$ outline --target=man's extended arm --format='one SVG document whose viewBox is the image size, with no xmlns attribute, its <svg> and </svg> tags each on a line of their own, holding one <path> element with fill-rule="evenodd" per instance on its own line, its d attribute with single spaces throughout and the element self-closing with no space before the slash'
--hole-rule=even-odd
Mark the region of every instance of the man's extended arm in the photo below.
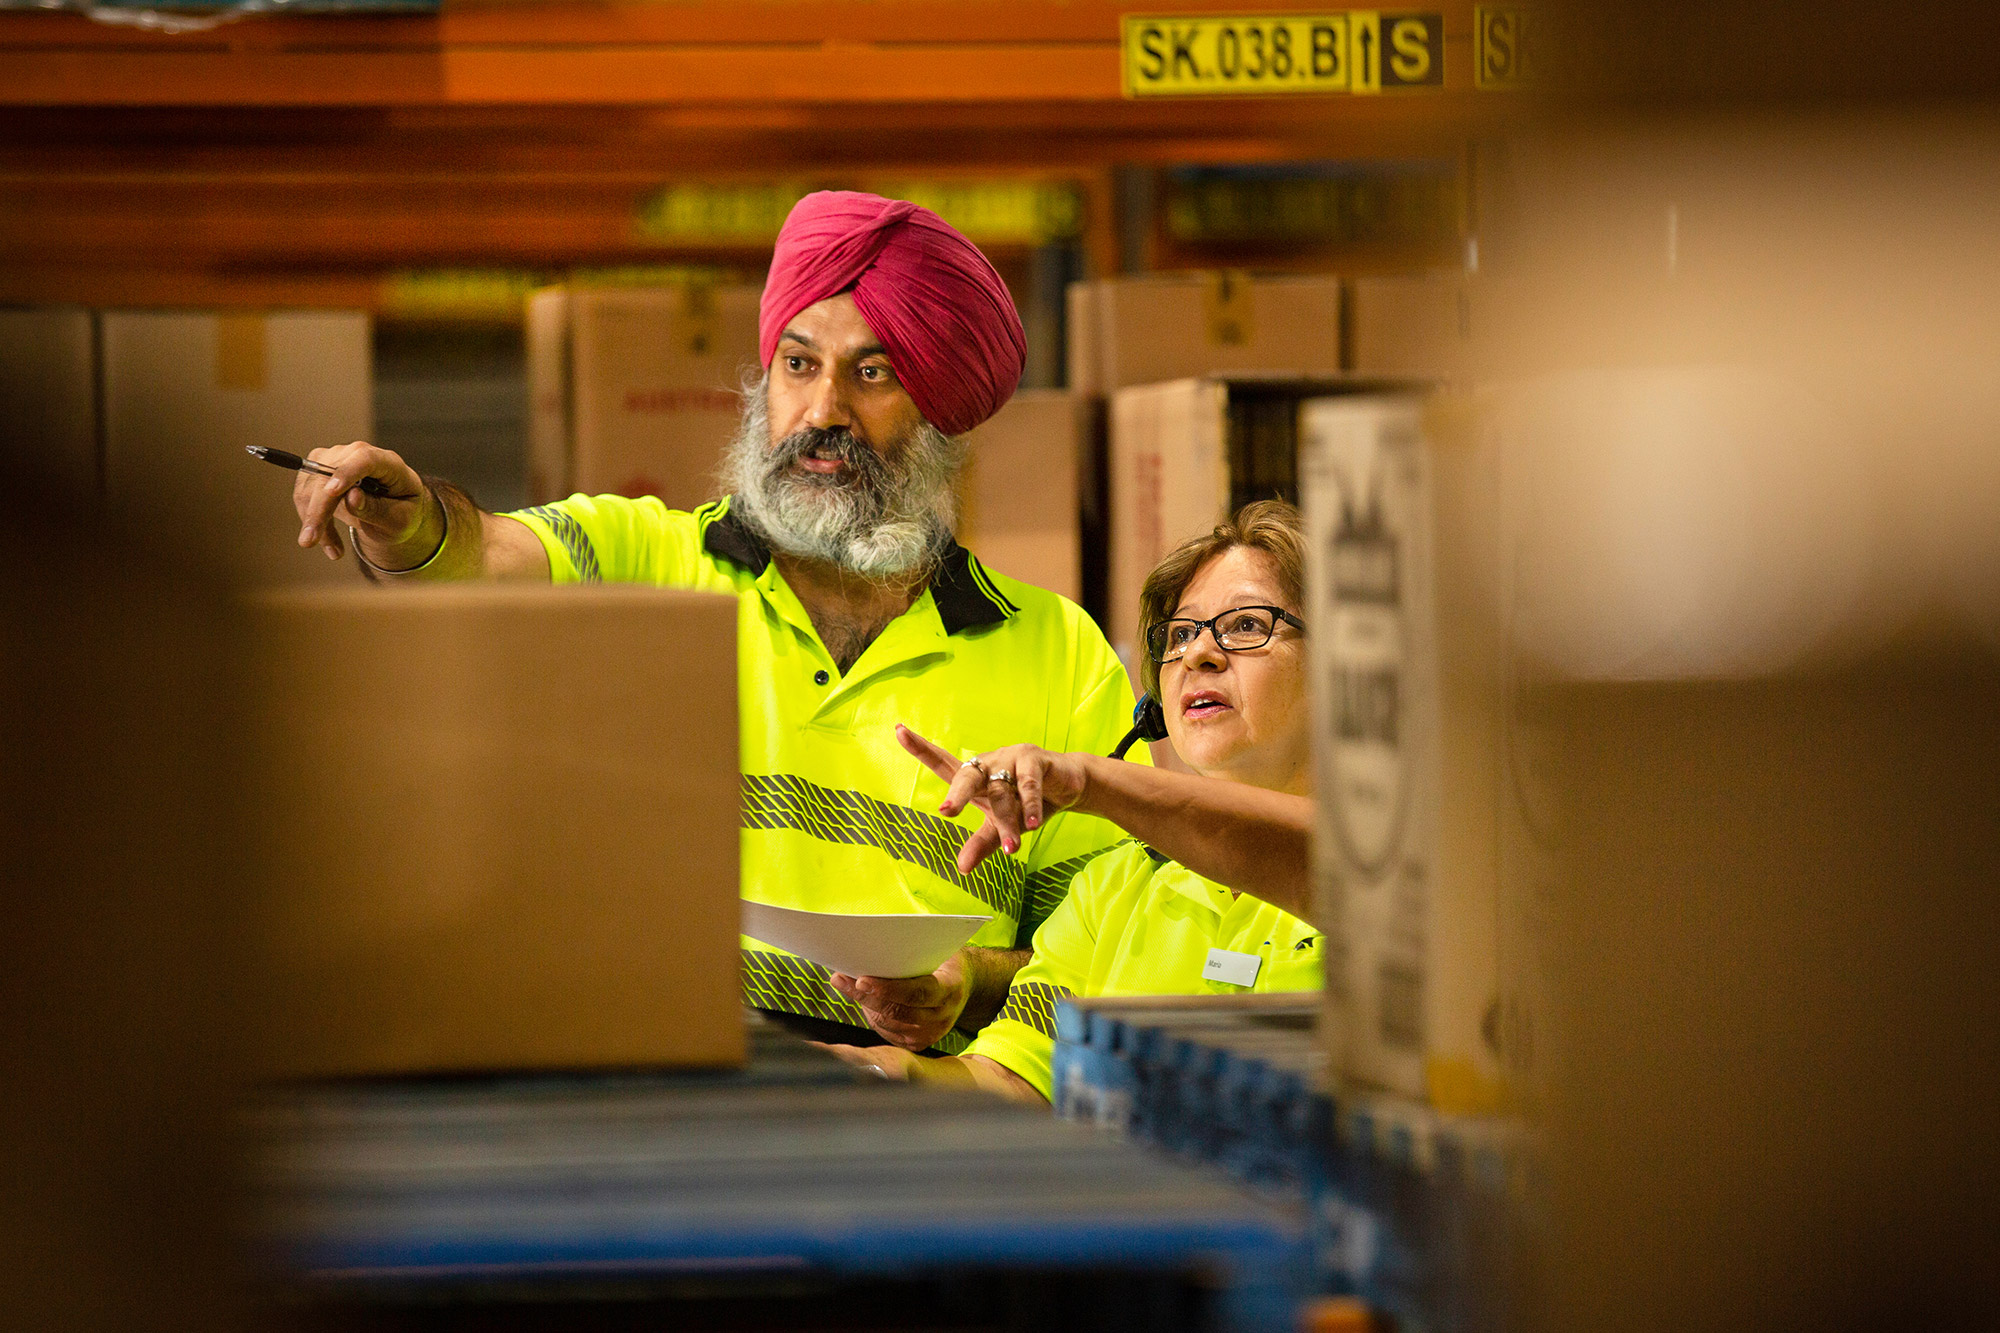
<svg viewBox="0 0 2000 1333">
<path fill-rule="evenodd" d="M 299 545 L 325 547 L 331 560 L 344 555 L 343 525 L 351 526 L 361 555 L 375 570 L 428 581 L 479 579 L 547 581 L 552 575 L 546 551 L 527 526 L 513 519 L 480 511 L 465 493 L 446 481 L 423 478 L 395 453 L 359 442 L 310 452 L 309 459 L 332 470 L 331 477 L 299 471 L 293 497 L 302 523 Z M 389 496 L 372 496 L 359 489 L 360 481 L 373 476 L 389 490 Z"/>
</svg>

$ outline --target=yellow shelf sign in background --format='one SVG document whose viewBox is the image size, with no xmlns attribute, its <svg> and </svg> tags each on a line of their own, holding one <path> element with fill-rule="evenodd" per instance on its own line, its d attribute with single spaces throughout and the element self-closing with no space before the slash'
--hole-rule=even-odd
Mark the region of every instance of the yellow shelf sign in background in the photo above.
<svg viewBox="0 0 2000 1333">
<path fill-rule="evenodd" d="M 1122 59 L 1124 90 L 1127 97 L 1363 93 L 1440 90 L 1444 80 L 1444 33 L 1441 13 L 1356 10 L 1318 14 L 1179 16 L 1124 16 Z"/>
<path fill-rule="evenodd" d="M 1535 80 L 1536 68 L 1528 12 L 1520 7 L 1475 5 L 1475 86 L 1482 90 L 1505 90 L 1527 87 Z"/>
<path fill-rule="evenodd" d="M 1033 246 L 1076 237 L 1084 228 L 1084 203 L 1081 188 L 1071 182 L 1055 181 L 968 179 L 931 181 L 867 179 L 839 184 L 841 188 L 859 188 L 926 206 L 977 243 Z M 642 240 L 692 246 L 769 246 L 793 207 L 809 192 L 830 186 L 824 182 L 794 180 L 738 183 L 697 183 L 669 185 L 639 201 L 634 228 Z"/>
</svg>

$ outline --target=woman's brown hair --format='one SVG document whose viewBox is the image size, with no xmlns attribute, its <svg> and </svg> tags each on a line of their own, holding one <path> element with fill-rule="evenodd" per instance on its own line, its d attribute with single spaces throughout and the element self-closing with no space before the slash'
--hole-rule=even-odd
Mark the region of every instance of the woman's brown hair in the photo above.
<svg viewBox="0 0 2000 1333">
<path fill-rule="evenodd" d="M 1238 546 L 1253 549 L 1268 555 L 1288 610 L 1303 612 L 1305 545 L 1302 520 L 1295 506 L 1280 500 L 1261 500 L 1243 506 L 1232 519 L 1216 526 L 1209 534 L 1187 540 L 1170 552 L 1145 580 L 1140 597 L 1139 634 L 1143 679 L 1147 692 L 1158 695 L 1159 667 L 1145 648 L 1147 627 L 1174 615 L 1188 584 L 1210 560 Z"/>
</svg>

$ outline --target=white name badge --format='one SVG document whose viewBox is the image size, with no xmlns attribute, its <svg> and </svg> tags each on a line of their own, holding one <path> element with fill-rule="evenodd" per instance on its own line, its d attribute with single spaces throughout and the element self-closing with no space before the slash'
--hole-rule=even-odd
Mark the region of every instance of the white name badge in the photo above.
<svg viewBox="0 0 2000 1333">
<path fill-rule="evenodd" d="M 1208 952 L 1202 973 L 1204 979 L 1245 987 L 1254 985 L 1261 966 L 1261 956 L 1212 948 Z"/>
</svg>

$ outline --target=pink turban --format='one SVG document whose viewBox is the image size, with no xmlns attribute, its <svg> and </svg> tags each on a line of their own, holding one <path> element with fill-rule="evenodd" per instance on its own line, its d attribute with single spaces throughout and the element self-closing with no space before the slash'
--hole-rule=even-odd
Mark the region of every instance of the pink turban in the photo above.
<svg viewBox="0 0 2000 1333">
<path fill-rule="evenodd" d="M 1013 393 L 1024 367 L 1025 343 L 1021 322 L 1007 287 L 982 252 L 929 209 L 864 193 L 828 190 L 807 195 L 793 209 L 779 234 L 760 308 L 760 351 L 768 368 L 787 323 L 807 306 L 851 290 L 859 311 L 888 354 L 897 376 L 925 418 L 948 435 L 962 434 L 994 415 Z"/>
</svg>

